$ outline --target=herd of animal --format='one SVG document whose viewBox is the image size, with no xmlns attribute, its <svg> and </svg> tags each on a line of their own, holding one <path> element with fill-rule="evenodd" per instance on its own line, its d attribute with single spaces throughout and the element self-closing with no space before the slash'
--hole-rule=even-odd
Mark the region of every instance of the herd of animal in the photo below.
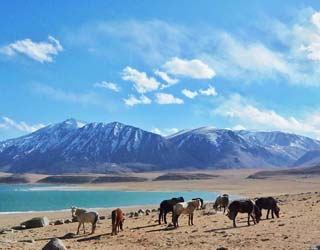
<svg viewBox="0 0 320 250">
<path fill-rule="evenodd" d="M 276 199 L 272 197 L 267 197 L 259 198 L 254 201 L 249 199 L 232 200 L 229 204 L 229 197 L 226 193 L 217 197 L 213 207 L 216 210 L 223 211 L 223 215 L 227 209 L 227 217 L 233 221 L 233 226 L 236 227 L 236 223 L 235 221 L 238 213 L 244 213 L 248 214 L 248 227 L 250 224 L 250 218 L 252 218 L 254 224 L 258 223 L 261 219 L 262 213 L 261 214 L 262 209 L 267 209 L 267 214 L 266 219 L 269 219 L 270 210 L 273 219 L 275 214 L 279 218 L 280 207 L 279 209 Z M 167 221 L 166 217 L 168 213 L 172 213 L 172 223 L 175 228 L 179 227 L 178 219 L 183 214 L 188 215 L 188 226 L 193 225 L 193 219 L 194 211 L 198 209 L 205 209 L 204 201 L 200 198 L 195 198 L 190 201 L 185 202 L 183 197 L 176 197 L 167 200 L 163 200 L 160 204 L 158 221 L 159 225 L 163 222 L 167 225 Z M 96 225 L 99 219 L 99 216 L 97 212 L 90 212 L 80 208 L 72 207 L 71 210 L 73 218 L 76 218 L 79 223 L 77 231 L 78 235 L 80 228 L 83 224 L 83 230 L 85 234 L 85 228 L 84 223 L 91 223 L 92 227 L 91 234 L 95 233 Z M 121 209 L 117 208 L 111 212 L 112 228 L 112 235 L 116 235 L 120 230 L 123 231 L 123 224 L 125 219 L 125 215 Z"/>
</svg>

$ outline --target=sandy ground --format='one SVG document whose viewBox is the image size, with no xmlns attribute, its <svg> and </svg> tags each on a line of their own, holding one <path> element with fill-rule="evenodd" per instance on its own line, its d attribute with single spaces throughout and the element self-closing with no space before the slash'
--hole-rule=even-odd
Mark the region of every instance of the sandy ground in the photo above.
<svg viewBox="0 0 320 250">
<path fill-rule="evenodd" d="M 238 216 L 237 221 L 238 228 L 232 228 L 232 222 L 226 216 L 219 212 L 205 215 L 206 210 L 195 211 L 194 226 L 187 226 L 187 215 L 180 218 L 180 227 L 176 229 L 169 228 L 165 225 L 158 225 L 156 221 L 158 217 L 157 213 L 136 218 L 126 218 L 124 231 L 115 236 L 111 236 L 111 223 L 110 219 L 100 220 L 95 235 L 80 235 L 70 239 L 63 239 L 64 244 L 70 249 L 196 249 L 218 249 L 222 247 L 230 249 L 308 249 L 314 245 L 320 245 L 320 177 L 307 178 L 303 177 L 285 177 L 262 180 L 251 180 L 244 178 L 253 171 L 219 171 L 220 177 L 212 180 L 200 181 L 178 181 L 158 182 L 105 184 L 96 186 L 91 185 L 77 186 L 72 188 L 92 189 L 151 190 L 204 190 L 226 192 L 226 193 L 243 195 L 251 198 L 269 195 L 277 197 L 280 201 L 281 214 L 279 219 L 262 220 L 258 225 L 247 226 L 245 214 Z M 77 223 L 72 223 L 35 229 L 31 229 L 4 234 L 0 234 L 0 249 L 40 249 L 53 237 L 62 237 L 68 233 L 76 233 Z M 6 228 L 19 224 L 26 219 L 45 214 L 50 220 L 61 218 L 70 218 L 70 212 L 56 212 L 54 213 L 0 215 L 0 228 Z M 110 215 L 110 210 L 105 209 L 98 212 L 102 215 Z M 137 211 L 139 207 L 125 208 L 126 211 Z M 18 242 L 30 239 L 36 240 L 32 243 Z M 267 211 L 263 210 L 263 219 Z M 171 214 L 167 218 L 171 221 Z M 91 226 L 87 225 L 88 232 Z"/>
</svg>

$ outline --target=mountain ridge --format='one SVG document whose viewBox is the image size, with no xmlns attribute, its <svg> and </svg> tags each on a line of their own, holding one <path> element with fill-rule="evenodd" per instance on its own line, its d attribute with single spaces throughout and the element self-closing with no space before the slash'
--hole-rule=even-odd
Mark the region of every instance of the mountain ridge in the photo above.
<svg viewBox="0 0 320 250">
<path fill-rule="evenodd" d="M 87 172 L 98 173 L 138 172 L 166 170 L 165 171 L 184 169 L 182 170 L 241 168 L 284 167 L 292 166 L 301 157 L 309 151 L 320 150 L 320 141 L 303 136 L 282 132 L 271 132 L 240 130 L 220 129 L 212 127 L 202 127 L 194 129 L 187 129 L 166 137 L 132 126 L 117 122 L 106 123 L 100 122 L 88 123 L 71 118 L 59 123 L 51 124 L 32 133 L 16 138 L 0 142 L 0 171 L 18 173 L 28 172 L 54 174 L 69 173 L 83 173 Z"/>
</svg>

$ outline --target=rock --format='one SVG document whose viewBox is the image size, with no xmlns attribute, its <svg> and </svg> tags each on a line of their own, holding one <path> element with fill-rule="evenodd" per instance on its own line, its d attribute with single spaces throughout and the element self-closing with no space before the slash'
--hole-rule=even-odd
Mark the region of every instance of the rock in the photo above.
<svg viewBox="0 0 320 250">
<path fill-rule="evenodd" d="M 145 213 L 146 215 L 150 215 L 151 211 L 150 209 L 146 209 Z"/>
<path fill-rule="evenodd" d="M 26 226 L 24 225 L 19 225 L 21 226 L 16 226 L 12 227 L 12 229 L 17 230 L 22 230 L 26 229 Z"/>
<path fill-rule="evenodd" d="M 152 212 L 158 212 L 158 209 L 152 209 Z"/>
<path fill-rule="evenodd" d="M 228 248 L 224 247 L 219 247 L 215 250 L 228 250 Z"/>
<path fill-rule="evenodd" d="M 35 240 L 33 239 L 28 239 L 26 240 L 19 240 L 18 242 L 32 243 L 35 243 Z"/>
<path fill-rule="evenodd" d="M 283 223 L 281 223 L 277 226 L 284 226 L 286 224 Z"/>
<path fill-rule="evenodd" d="M 43 250 L 67 250 L 67 248 L 66 248 L 61 240 L 57 238 L 54 238 L 50 240 L 42 249 Z"/>
<path fill-rule="evenodd" d="M 314 246 L 310 247 L 310 250 L 320 250 L 320 245 L 316 245 L 318 246 Z"/>
<path fill-rule="evenodd" d="M 134 217 L 139 217 L 141 215 L 137 212 L 135 212 L 134 215 Z"/>
<path fill-rule="evenodd" d="M 271 239 L 267 238 L 262 238 L 261 241 L 269 241 Z"/>
<path fill-rule="evenodd" d="M 0 234 L 5 234 L 14 233 L 15 230 L 13 229 L 4 229 L 0 231 Z"/>
<path fill-rule="evenodd" d="M 58 219 L 60 220 L 56 220 L 54 223 L 54 225 L 60 225 L 64 224 L 64 220 L 62 219 Z"/>
<path fill-rule="evenodd" d="M 60 238 L 63 239 L 71 239 L 77 236 L 76 234 L 72 233 L 68 233 L 66 234 L 62 237 Z"/>
<path fill-rule="evenodd" d="M 20 224 L 23 225 L 27 228 L 27 229 L 32 228 L 44 227 L 49 225 L 49 219 L 46 217 L 36 217 L 34 218 L 33 218 L 29 220 L 22 223 Z"/>
<path fill-rule="evenodd" d="M 107 218 L 104 216 L 99 216 L 99 220 L 105 220 Z"/>
<path fill-rule="evenodd" d="M 73 217 L 71 221 L 72 222 L 78 222 L 78 221 L 77 217 Z M 70 220 L 70 219 L 69 218 L 69 220 Z"/>
<path fill-rule="evenodd" d="M 139 209 L 138 212 L 140 214 L 145 214 L 145 210 L 141 209 Z"/>
<path fill-rule="evenodd" d="M 64 220 L 64 223 L 68 224 L 73 222 L 77 222 L 78 221 L 74 221 L 72 218 L 72 220 L 69 218 L 68 218 Z"/>
</svg>

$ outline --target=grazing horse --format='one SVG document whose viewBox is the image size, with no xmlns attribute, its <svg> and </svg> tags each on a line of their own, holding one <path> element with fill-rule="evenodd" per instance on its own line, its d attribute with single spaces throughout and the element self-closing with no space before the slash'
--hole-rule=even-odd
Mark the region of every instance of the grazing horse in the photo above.
<svg viewBox="0 0 320 250">
<path fill-rule="evenodd" d="M 249 200 L 236 200 L 231 202 L 228 208 L 227 216 L 228 216 L 230 220 L 233 220 L 233 226 L 236 227 L 236 225 L 235 220 L 238 213 L 247 213 L 248 215 L 248 227 L 250 224 L 250 216 L 253 220 L 254 224 L 259 223 L 261 216 L 261 212 L 259 208 L 257 207 L 253 201 L 248 199 Z"/>
<path fill-rule="evenodd" d="M 198 209 L 204 209 L 204 200 L 201 198 L 194 198 L 191 200 L 200 200 L 200 208 Z"/>
<path fill-rule="evenodd" d="M 280 209 L 277 205 L 277 201 L 272 197 L 264 197 L 256 200 L 255 203 L 259 208 L 260 210 L 265 209 L 267 209 L 267 214 L 266 219 L 268 219 L 270 210 L 271 210 L 271 214 L 273 219 L 274 217 L 274 213 L 279 219 L 279 215 Z"/>
<path fill-rule="evenodd" d="M 79 234 L 81 223 L 83 226 L 84 235 L 86 233 L 84 223 L 91 223 L 92 225 L 92 230 L 90 234 L 93 234 L 95 231 L 97 223 L 99 219 L 99 216 L 97 212 L 91 211 L 93 212 L 88 212 L 87 210 L 78 208 L 76 207 L 72 207 L 71 210 L 73 219 L 75 217 L 76 217 L 79 223 L 77 231 L 77 234 Z"/>
<path fill-rule="evenodd" d="M 163 220 L 166 225 L 167 223 L 166 216 L 168 212 L 173 212 L 173 207 L 179 202 L 184 202 L 184 198 L 183 197 L 179 197 L 177 198 L 173 198 L 169 200 L 163 200 L 160 204 L 159 222 L 159 226 L 161 224 L 161 220 Z"/>
<path fill-rule="evenodd" d="M 120 208 L 116 208 L 118 209 L 113 210 L 111 214 L 112 220 L 112 235 L 117 235 L 117 234 L 120 230 L 123 231 L 123 224 L 125 219 L 125 215 L 121 209 Z"/>
<path fill-rule="evenodd" d="M 194 200 L 186 202 L 182 202 L 178 203 L 174 206 L 173 211 L 172 221 L 173 223 L 176 228 L 179 226 L 178 221 L 179 216 L 182 214 L 188 214 L 188 226 L 193 225 L 193 215 L 195 210 L 199 208 L 200 208 L 201 203 L 199 199 L 195 200 Z"/>
<path fill-rule="evenodd" d="M 222 207 L 224 208 L 223 213 L 225 213 L 225 211 L 228 206 L 229 202 L 229 198 L 228 194 L 223 194 L 221 197 L 221 195 L 217 197 L 215 202 L 213 206 L 214 209 L 217 210 L 218 210 L 219 207 L 220 212 Z"/>
</svg>

